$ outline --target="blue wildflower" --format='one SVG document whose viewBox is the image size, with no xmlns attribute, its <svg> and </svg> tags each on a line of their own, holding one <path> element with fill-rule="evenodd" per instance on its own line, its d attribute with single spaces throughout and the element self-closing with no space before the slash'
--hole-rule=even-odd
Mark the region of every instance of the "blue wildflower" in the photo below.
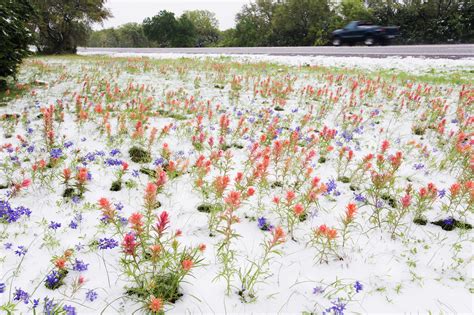
<svg viewBox="0 0 474 315">
<path fill-rule="evenodd" d="M 50 154 L 51 158 L 55 159 L 59 159 L 63 154 L 62 150 L 59 148 L 53 148 L 50 152 Z"/>
<path fill-rule="evenodd" d="M 362 283 L 361 283 L 358 281 L 356 281 L 354 285 L 354 287 L 356 291 L 356 293 L 358 293 L 363 290 L 363 286 Z"/>
<path fill-rule="evenodd" d="M 16 254 L 21 257 L 22 256 L 24 256 L 27 252 L 28 250 L 23 246 L 18 246 L 16 252 L 15 250 L 15 254 Z"/>
<path fill-rule="evenodd" d="M 61 227 L 61 223 L 56 222 L 52 221 L 51 221 L 48 227 L 51 229 L 56 230 Z"/>
<path fill-rule="evenodd" d="M 83 262 L 84 261 L 78 260 L 76 257 L 75 261 L 72 266 L 74 271 L 78 271 L 82 272 L 83 271 L 87 271 L 88 269 L 88 265 L 90 265 Z"/>
<path fill-rule="evenodd" d="M 66 315 L 77 315 L 76 310 L 73 306 L 65 305 L 63 308 L 63 309 L 66 313 Z"/>
<path fill-rule="evenodd" d="M 92 302 L 98 298 L 98 294 L 93 290 L 90 290 L 86 292 L 86 300 L 90 301 L 91 302 Z"/>
<path fill-rule="evenodd" d="M 259 218 L 258 219 L 258 225 L 259 229 L 263 230 L 264 231 L 270 231 L 273 226 L 268 223 L 266 218 L 262 217 L 261 217 Z"/>
<path fill-rule="evenodd" d="M 72 141 L 68 141 L 64 143 L 64 147 L 67 148 L 71 147 L 73 144 L 73 142 Z"/>
<path fill-rule="evenodd" d="M 0 283 L 0 293 L 4 293 L 5 291 L 6 286 L 5 283 Z"/>
<path fill-rule="evenodd" d="M 51 273 L 46 276 L 45 282 L 45 286 L 50 289 L 54 289 L 57 288 L 59 283 L 60 283 L 61 279 L 60 275 L 57 271 L 53 270 Z"/>
<path fill-rule="evenodd" d="M 450 217 L 447 217 L 449 218 L 443 220 L 444 225 L 450 226 L 454 225 L 454 218 Z"/>
<path fill-rule="evenodd" d="M 23 301 L 25 305 L 29 303 L 29 294 L 21 289 L 16 289 L 15 293 L 14 294 L 13 300 L 18 301 Z"/>
<path fill-rule="evenodd" d="M 313 289 L 313 294 L 317 295 L 319 294 L 323 294 L 325 290 L 324 289 L 323 287 L 319 286 L 315 287 Z"/>
<path fill-rule="evenodd" d="M 99 239 L 98 246 L 99 249 L 111 249 L 116 247 L 119 245 L 117 241 L 113 239 L 105 238 L 101 238 L 103 239 Z"/>
</svg>

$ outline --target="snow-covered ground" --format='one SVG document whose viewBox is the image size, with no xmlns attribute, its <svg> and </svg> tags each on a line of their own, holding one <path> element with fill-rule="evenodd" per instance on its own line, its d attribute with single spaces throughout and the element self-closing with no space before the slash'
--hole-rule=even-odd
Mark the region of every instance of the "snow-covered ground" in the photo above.
<svg viewBox="0 0 474 315">
<path fill-rule="evenodd" d="M 67 313 L 72 305 L 78 314 L 129 314 L 149 311 L 149 295 L 136 303 L 125 290 L 134 286 L 133 277 L 128 277 L 119 261 L 125 257 L 123 238 L 104 217 L 98 200 L 108 198 L 120 217 L 129 218 L 132 213 L 144 212 L 144 194 L 148 182 L 159 182 L 139 170 L 156 169 L 174 162 L 184 170 L 176 178 L 168 171 L 167 180 L 157 197 L 162 206 L 152 211 L 158 216 L 166 210 L 170 217 L 170 231 L 182 230 L 177 240 L 189 246 L 206 245 L 201 265 L 191 269 L 179 288 L 183 296 L 174 303 L 166 303 L 164 310 L 171 313 L 292 313 L 311 312 L 316 314 L 391 313 L 473 313 L 472 230 L 457 227 L 449 232 L 430 222 L 453 219 L 473 224 L 473 85 L 431 82 L 425 77 L 412 81 L 397 80 L 397 70 L 419 75 L 464 73 L 461 78 L 473 81 L 474 59 L 445 60 L 441 59 L 242 56 L 145 55 L 151 59 L 129 54 L 113 54 L 116 58 L 98 56 L 31 58 L 23 66 L 19 81 L 32 84 L 29 91 L 0 109 L 2 119 L 0 181 L 4 212 L 7 200 L 13 210 L 4 214 L 5 221 L 18 206 L 28 208 L 32 213 L 0 224 L 0 309 L 15 308 L 14 314 L 32 314 L 36 298 L 40 300 L 35 312 L 42 312 L 46 296 Z M 208 214 L 196 210 L 202 203 L 217 203 L 230 208 L 227 198 L 232 191 L 239 191 L 242 201 L 234 213 L 240 220 L 231 226 L 240 237 L 231 240 L 235 267 L 231 281 L 232 289 L 226 294 L 224 279 L 217 277 L 223 265 L 219 255 L 223 234 L 209 235 Z M 265 242 L 270 242 L 278 225 L 284 229 L 286 239 L 261 269 L 268 272 L 258 280 L 255 302 L 244 302 L 237 292 L 243 288 L 237 270 L 260 262 Z M 54 291 L 45 287 L 45 277 L 58 268 L 55 264 L 68 248 L 73 250 L 64 284 Z M 87 168 L 86 190 L 82 197 L 65 198 L 64 168 L 71 169 L 73 184 L 80 168 Z M 151 161 L 141 165 L 132 161 L 128 150 L 135 145 L 150 151 Z M 323 244 L 310 244 L 322 225 L 336 229 L 337 236 Z M 293 239 L 288 235 L 295 205 L 303 204 L 306 220 L 296 220 Z M 357 208 L 343 241 L 343 222 L 347 222 L 346 206 L 352 202 Z M 109 190 L 125 162 L 127 166 L 121 191 Z M 198 186 L 199 156 L 209 163 L 209 171 Z M 109 249 L 98 249 L 97 242 L 105 238 L 116 240 L 119 246 Z M 52 127 L 45 132 L 45 108 L 54 105 Z M 222 196 L 216 196 L 216 179 L 230 178 Z M 323 189 L 313 197 L 309 192 L 316 176 Z M 418 208 L 427 222 L 426 226 L 413 223 Z M 378 193 L 374 192 L 378 175 L 388 179 Z M 381 78 L 373 71 L 394 70 L 394 77 Z M 332 244 L 326 259 L 318 259 L 327 244 Z M 157 139 L 148 146 L 153 128 L 157 128 Z M 274 228 L 264 232 L 262 217 Z M 243 172 L 243 181 L 234 181 L 239 172 Z M 401 165 L 397 168 L 397 152 L 401 152 Z M 288 203 L 289 213 L 279 214 Z M 126 221 L 122 232 L 131 230 Z M 256 193 L 245 197 L 251 187 Z M 47 137 L 55 139 L 48 147 Z"/>
<path fill-rule="evenodd" d="M 474 58 L 447 59 L 441 58 L 400 57 L 373 58 L 367 57 L 348 57 L 326 56 L 291 56 L 259 55 L 249 55 L 241 54 L 237 55 L 215 54 L 156 53 L 150 53 L 98 52 L 82 51 L 78 54 L 87 56 L 100 55 L 105 55 L 113 57 L 144 57 L 156 59 L 168 59 L 191 58 L 199 59 L 218 58 L 229 58 L 241 62 L 262 62 L 275 63 L 296 66 L 309 65 L 313 66 L 353 68 L 369 70 L 393 70 L 406 71 L 415 74 L 432 71 L 454 71 L 459 70 L 470 71 L 474 70 Z"/>
</svg>

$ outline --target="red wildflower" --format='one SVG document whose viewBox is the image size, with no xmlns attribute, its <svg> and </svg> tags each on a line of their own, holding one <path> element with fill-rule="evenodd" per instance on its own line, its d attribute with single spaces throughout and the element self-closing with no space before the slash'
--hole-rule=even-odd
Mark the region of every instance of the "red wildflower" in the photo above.
<svg viewBox="0 0 474 315">
<path fill-rule="evenodd" d="M 166 230 L 167 226 L 169 223 L 169 216 L 167 212 L 165 211 L 163 211 L 158 218 L 158 223 L 156 224 L 156 228 L 158 232 L 160 235 Z"/>
<path fill-rule="evenodd" d="M 356 205 L 354 203 L 350 203 L 347 205 L 346 216 L 346 217 L 348 221 L 352 221 L 354 217 L 355 213 L 357 209 Z"/>
<path fill-rule="evenodd" d="M 157 313 L 161 311 L 163 307 L 163 302 L 160 298 L 156 298 L 153 296 L 151 296 L 150 301 L 148 306 L 151 311 Z"/>
<path fill-rule="evenodd" d="M 281 243 L 285 242 L 285 233 L 281 227 L 279 226 L 272 230 L 273 238 L 271 244 L 273 245 L 277 245 Z"/>
<path fill-rule="evenodd" d="M 240 205 L 240 192 L 236 191 L 231 191 L 227 196 L 225 199 L 225 202 L 231 206 L 231 207 L 236 208 Z"/>
<path fill-rule="evenodd" d="M 127 254 L 131 255 L 135 255 L 135 250 L 138 245 L 136 242 L 135 237 L 136 236 L 132 233 L 127 233 L 124 237 L 124 239 L 122 243 L 122 247 L 124 248 L 124 252 Z"/>
<path fill-rule="evenodd" d="M 301 203 L 299 203 L 295 205 L 293 209 L 295 215 L 299 217 L 300 216 L 303 214 L 304 210 L 304 208 Z"/>
<path fill-rule="evenodd" d="M 181 264 L 182 264 L 182 266 L 183 270 L 188 271 L 193 267 L 193 261 L 188 259 L 184 260 L 183 260 Z"/>
</svg>

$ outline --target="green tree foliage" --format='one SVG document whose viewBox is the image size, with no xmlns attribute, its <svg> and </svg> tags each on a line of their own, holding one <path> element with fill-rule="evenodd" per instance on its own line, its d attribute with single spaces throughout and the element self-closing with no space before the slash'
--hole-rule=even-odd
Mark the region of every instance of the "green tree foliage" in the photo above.
<svg viewBox="0 0 474 315">
<path fill-rule="evenodd" d="M 144 33 L 142 25 L 137 23 L 128 23 L 115 28 L 109 28 L 97 31 L 92 32 L 89 37 L 87 42 L 87 46 L 92 47 L 149 47 L 150 43 Z"/>
<path fill-rule="evenodd" d="M 32 8 L 27 0 L 2 0 L 0 3 L 0 90 L 6 89 L 7 85 L 7 77 L 11 76 L 15 76 L 19 65 L 24 57 L 28 56 L 28 46 L 31 42 L 32 37 L 28 28 L 28 24 L 32 13 Z"/>
<path fill-rule="evenodd" d="M 370 0 L 368 4 L 374 16 L 373 20 L 378 24 L 399 25 L 402 33 L 400 40 L 404 43 L 435 43 L 458 42 L 474 42 L 474 0 L 407 0 L 399 2 L 390 0 Z"/>
<path fill-rule="evenodd" d="M 270 38 L 272 34 L 272 21 L 277 2 L 273 0 L 257 0 L 257 1 L 243 6 L 242 10 L 236 15 L 236 25 L 234 35 L 234 42 L 236 46 L 268 46 L 272 44 Z"/>
<path fill-rule="evenodd" d="M 291 46 L 304 45 L 302 46 L 315 45 L 319 45 L 327 43 L 327 35 L 331 31 L 330 27 L 332 23 L 331 19 L 332 13 L 329 7 L 327 0 L 289 0 L 277 5 L 272 23 L 273 40 L 276 45 Z"/>
<path fill-rule="evenodd" d="M 36 10 L 37 14 L 34 20 L 34 26 L 37 32 L 37 40 L 36 45 L 39 52 L 49 54 L 76 53 L 77 46 L 85 44 L 92 23 L 102 22 L 105 19 L 111 16 L 110 12 L 104 7 L 106 0 L 30 0 Z"/>
<path fill-rule="evenodd" d="M 184 14 L 177 19 L 175 17 L 174 13 L 164 10 L 162 10 L 156 15 L 150 18 L 146 18 L 143 23 L 143 28 L 145 36 L 159 47 L 195 47 L 197 40 L 197 31 L 195 26 L 190 18 Z"/>
<path fill-rule="evenodd" d="M 196 47 L 204 47 L 211 46 L 215 45 L 219 38 L 218 20 L 217 19 L 215 13 L 211 12 L 207 10 L 195 10 L 191 11 L 186 11 L 183 15 L 187 17 L 191 21 L 195 28 L 196 32 Z"/>
<path fill-rule="evenodd" d="M 176 34 L 177 26 L 178 23 L 175 17 L 174 13 L 164 10 L 162 10 L 156 15 L 150 18 L 146 18 L 143 22 L 143 28 L 145 36 L 151 41 L 153 41 L 157 43 L 159 47 L 171 47 L 172 41 Z"/>
</svg>

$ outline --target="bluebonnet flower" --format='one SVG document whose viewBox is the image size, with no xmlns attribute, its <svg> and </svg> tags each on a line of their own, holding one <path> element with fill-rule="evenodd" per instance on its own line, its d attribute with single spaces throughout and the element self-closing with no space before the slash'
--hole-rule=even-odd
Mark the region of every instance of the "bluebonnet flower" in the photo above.
<svg viewBox="0 0 474 315">
<path fill-rule="evenodd" d="M 55 230 L 61 227 L 61 223 L 56 222 L 52 221 L 51 221 L 48 227 L 51 229 Z"/>
<path fill-rule="evenodd" d="M 4 293 L 5 291 L 6 286 L 5 283 L 0 283 L 0 293 Z"/>
<path fill-rule="evenodd" d="M 124 207 L 122 203 L 120 202 L 116 202 L 118 203 L 114 203 L 114 205 L 117 211 L 121 211 Z"/>
<path fill-rule="evenodd" d="M 77 315 L 76 310 L 73 306 L 65 305 L 63 308 L 63 309 L 66 313 L 66 315 Z"/>
<path fill-rule="evenodd" d="M 140 174 L 138 170 L 133 170 L 132 173 L 133 178 L 134 177 L 138 177 Z"/>
<path fill-rule="evenodd" d="M 124 227 L 128 225 L 128 219 L 122 216 L 118 216 L 118 218 L 122 226 L 124 226 Z"/>
<path fill-rule="evenodd" d="M 361 194 L 363 193 L 356 194 L 358 193 L 354 193 L 354 197 L 356 201 L 361 202 L 365 202 L 368 200 Z"/>
<path fill-rule="evenodd" d="M 333 306 L 329 308 L 327 308 L 323 314 L 328 314 L 326 313 L 337 315 L 344 315 L 344 311 L 347 303 L 345 303 L 339 299 L 336 301 L 332 301 Z"/>
<path fill-rule="evenodd" d="M 313 289 L 313 294 L 317 295 L 320 294 L 324 293 L 324 291 L 325 291 L 323 287 L 319 286 L 315 287 Z"/>
<path fill-rule="evenodd" d="M 325 194 L 329 194 L 334 191 L 336 190 L 337 186 L 337 185 L 334 179 L 330 179 L 326 184 L 327 189 Z"/>
<path fill-rule="evenodd" d="M 352 134 L 349 131 L 345 130 L 344 130 L 341 135 L 344 139 L 346 142 L 350 142 L 353 138 Z"/>
<path fill-rule="evenodd" d="M 85 246 L 80 243 L 79 243 L 75 245 L 75 250 L 77 251 L 81 251 L 84 247 Z"/>
<path fill-rule="evenodd" d="M 20 206 L 16 208 L 12 208 L 9 202 L 7 201 L 0 201 L 0 221 L 4 220 L 9 223 L 15 222 L 19 220 L 22 216 L 26 216 L 29 217 L 31 213 L 29 209 L 22 206 Z"/>
<path fill-rule="evenodd" d="M 266 218 L 262 217 L 261 217 L 259 218 L 258 219 L 258 226 L 261 230 L 266 231 L 268 231 L 272 229 L 274 227 L 268 223 Z"/>
<path fill-rule="evenodd" d="M 81 200 L 82 199 L 78 196 L 73 196 L 72 201 L 74 204 L 79 204 Z"/>
<path fill-rule="evenodd" d="M 416 163 L 418 164 L 414 164 L 414 166 L 413 166 L 415 170 L 419 170 L 424 168 L 424 164 L 420 163 Z"/>
<path fill-rule="evenodd" d="M 118 159 L 116 159 L 108 158 L 105 162 L 106 165 L 109 166 L 121 166 L 123 164 L 122 160 Z"/>
<path fill-rule="evenodd" d="M 25 305 L 29 303 L 29 294 L 21 289 L 16 289 L 13 300 L 18 301 L 23 301 Z"/>
<path fill-rule="evenodd" d="M 30 153 L 34 152 L 35 147 L 33 146 L 35 145 L 31 145 L 27 148 L 27 152 Z"/>
<path fill-rule="evenodd" d="M 439 190 L 438 194 L 439 198 L 443 198 L 446 194 L 446 190 L 444 189 L 440 189 L 442 190 Z"/>
<path fill-rule="evenodd" d="M 112 149 L 109 154 L 111 155 L 109 156 L 114 156 L 119 154 L 122 152 L 118 149 Z"/>
<path fill-rule="evenodd" d="M 16 254 L 21 257 L 22 256 L 24 256 L 27 252 L 28 250 L 23 246 L 19 246 L 18 246 L 16 251 L 15 249 L 15 254 Z"/>
<path fill-rule="evenodd" d="M 57 303 L 54 303 L 54 299 L 51 299 L 51 300 L 47 297 L 45 297 L 44 300 L 44 314 L 51 315 L 56 313 L 55 309 L 57 305 Z"/>
<path fill-rule="evenodd" d="M 50 152 L 50 154 L 51 158 L 55 159 L 59 159 L 63 154 L 62 150 L 59 148 L 53 148 Z"/>
<path fill-rule="evenodd" d="M 76 221 L 75 220 L 71 220 L 71 221 L 69 225 L 70 228 L 73 229 L 77 229 L 78 225 Z"/>
<path fill-rule="evenodd" d="M 60 275 L 57 271 L 53 270 L 51 273 L 46 276 L 45 283 L 46 287 L 52 289 L 56 288 L 57 285 L 60 281 Z"/>
<path fill-rule="evenodd" d="M 99 249 L 111 249 L 116 247 L 119 245 L 117 241 L 113 239 L 105 238 L 101 238 L 103 239 L 99 239 L 98 245 Z"/>
<path fill-rule="evenodd" d="M 448 217 L 448 218 L 443 220 L 444 225 L 451 226 L 454 224 L 454 219 L 452 217 Z"/>
<path fill-rule="evenodd" d="M 32 134 L 34 131 L 35 130 L 31 128 L 27 128 L 27 130 L 26 130 L 28 134 Z"/>
<path fill-rule="evenodd" d="M 379 200 L 376 202 L 376 206 L 375 204 L 376 208 L 378 208 L 379 209 L 383 207 L 384 204 L 383 201 Z"/>
<path fill-rule="evenodd" d="M 4 244 L 4 248 L 7 250 L 11 249 L 13 244 L 8 242 Z"/>
<path fill-rule="evenodd" d="M 88 265 L 90 265 L 83 262 L 84 261 L 78 260 L 76 257 L 75 261 L 72 266 L 74 271 L 78 271 L 82 272 L 83 271 L 87 271 L 88 269 Z"/>
<path fill-rule="evenodd" d="M 73 142 L 72 141 L 68 141 L 64 143 L 64 147 L 67 148 L 71 147 L 73 144 Z"/>
<path fill-rule="evenodd" d="M 90 290 L 86 292 L 86 300 L 90 301 L 91 302 L 92 302 L 97 299 L 98 295 L 94 290 Z"/>
<path fill-rule="evenodd" d="M 33 302 L 33 309 L 35 309 L 39 304 L 39 299 L 34 299 Z"/>
<path fill-rule="evenodd" d="M 161 157 L 159 158 L 154 161 L 154 165 L 157 166 L 162 165 L 165 161 L 163 157 Z"/>
<path fill-rule="evenodd" d="M 459 122 L 458 119 L 453 119 L 452 118 L 451 123 L 455 124 Z"/>
<path fill-rule="evenodd" d="M 358 281 L 356 281 L 354 285 L 354 287 L 356 291 L 356 293 L 358 293 L 363 290 L 363 286 L 362 283 L 361 283 Z"/>
</svg>

